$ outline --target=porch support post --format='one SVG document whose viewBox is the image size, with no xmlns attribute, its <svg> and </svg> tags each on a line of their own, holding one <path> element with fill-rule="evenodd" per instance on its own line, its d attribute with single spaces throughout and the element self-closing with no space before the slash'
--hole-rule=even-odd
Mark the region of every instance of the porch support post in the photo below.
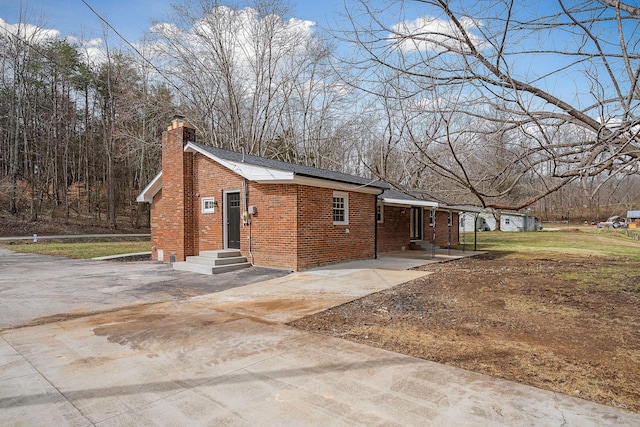
<svg viewBox="0 0 640 427">
<path fill-rule="evenodd" d="M 452 212 L 450 211 L 448 211 L 448 240 L 447 244 L 448 248 L 448 253 L 450 256 L 451 252 L 451 243 L 452 243 L 451 239 L 452 227 Z"/>
<path fill-rule="evenodd" d="M 431 255 L 432 259 L 435 259 L 435 250 L 436 240 L 437 232 L 436 234 L 437 220 L 437 211 L 435 207 L 432 207 L 432 212 L 434 220 L 433 219 L 432 235 L 431 250 L 432 254 Z"/>
<path fill-rule="evenodd" d="M 474 252 L 477 251 L 477 220 L 480 214 L 478 213 L 476 213 L 474 217 Z"/>
</svg>

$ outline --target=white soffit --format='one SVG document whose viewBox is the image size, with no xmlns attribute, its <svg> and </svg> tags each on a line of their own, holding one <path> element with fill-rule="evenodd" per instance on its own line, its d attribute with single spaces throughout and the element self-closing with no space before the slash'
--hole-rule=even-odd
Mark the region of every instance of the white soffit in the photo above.
<svg viewBox="0 0 640 427">
<path fill-rule="evenodd" d="M 330 180 L 311 177 L 306 176 L 296 175 L 291 183 L 309 186 L 333 189 L 336 190 L 358 192 L 370 194 L 380 194 L 380 189 L 376 187 L 372 187 L 365 185 L 360 185 Z"/>
<path fill-rule="evenodd" d="M 267 184 L 298 184 L 347 191 L 351 191 L 375 194 L 379 194 L 380 189 L 363 185 L 346 183 L 330 180 L 297 175 L 291 171 L 285 171 L 253 165 L 245 163 L 222 159 L 205 150 L 195 145 L 188 143 L 183 150 L 186 152 L 197 152 L 227 168 L 241 176 L 251 181 Z"/>
<path fill-rule="evenodd" d="M 444 207 L 453 211 L 465 212 L 470 213 L 482 213 L 483 209 L 479 207 L 471 206 L 444 206 Z"/>
<path fill-rule="evenodd" d="M 184 152 L 197 152 L 231 170 L 241 176 L 251 181 L 262 181 L 266 182 L 277 181 L 289 181 L 294 179 L 294 172 L 285 171 L 252 165 L 240 162 L 229 161 L 222 159 L 199 147 L 189 143 L 184 148 Z"/>
<path fill-rule="evenodd" d="M 136 199 L 137 202 L 141 202 L 152 203 L 153 198 L 162 187 L 162 171 L 156 175 L 153 179 L 143 190 Z"/>
<path fill-rule="evenodd" d="M 437 207 L 440 205 L 436 202 L 418 200 L 396 199 L 383 197 L 382 199 L 383 203 L 392 205 L 409 206 L 433 207 Z"/>
</svg>

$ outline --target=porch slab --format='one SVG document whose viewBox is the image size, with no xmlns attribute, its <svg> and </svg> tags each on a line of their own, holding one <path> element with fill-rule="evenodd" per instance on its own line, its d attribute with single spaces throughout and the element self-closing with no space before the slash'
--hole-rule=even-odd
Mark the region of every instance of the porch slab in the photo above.
<svg viewBox="0 0 640 427">
<path fill-rule="evenodd" d="M 384 290 L 431 273 L 425 271 L 390 269 L 374 269 L 361 266 L 356 269 L 344 269 L 336 268 L 329 270 L 297 272 L 290 275 L 229 290 L 223 293 L 214 294 L 193 298 L 192 301 L 224 312 L 240 314 L 244 317 L 268 322 L 285 323 L 355 300 L 369 294 Z"/>
<path fill-rule="evenodd" d="M 304 271 L 309 274 L 338 276 L 352 273 L 356 271 L 371 269 L 394 270 L 406 270 L 419 267 L 423 265 L 445 262 L 458 259 L 476 256 L 487 252 L 481 251 L 469 251 L 442 249 L 437 249 L 434 257 L 431 251 L 408 250 L 402 251 L 386 252 L 379 255 L 377 259 L 361 260 L 342 263 L 314 268 Z"/>
</svg>

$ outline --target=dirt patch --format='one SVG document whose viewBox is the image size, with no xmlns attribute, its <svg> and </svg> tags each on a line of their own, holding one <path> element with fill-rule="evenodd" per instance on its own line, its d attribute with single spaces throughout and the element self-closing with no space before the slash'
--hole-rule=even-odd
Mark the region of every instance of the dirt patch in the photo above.
<svg viewBox="0 0 640 427">
<path fill-rule="evenodd" d="M 136 307 L 90 320 L 98 324 L 92 331 L 97 336 L 104 336 L 110 342 L 131 347 L 133 350 L 163 348 L 170 342 L 173 346 L 190 347 L 195 343 L 206 340 L 206 335 L 203 331 L 211 325 L 217 325 L 240 319 L 240 316 L 215 310 L 205 310 L 192 314 L 185 315 L 183 312 L 175 313 L 154 309 L 149 311 L 147 307 Z"/>
<path fill-rule="evenodd" d="M 501 257 L 496 254 L 422 267 L 434 274 L 291 323 L 295 327 L 321 333 L 479 372 L 633 411 L 640 412 L 640 294 L 637 283 L 640 266 L 634 261 L 593 258 L 553 259 L 545 258 L 521 260 Z M 608 281 L 594 282 L 582 279 L 612 268 L 628 272 Z"/>
</svg>

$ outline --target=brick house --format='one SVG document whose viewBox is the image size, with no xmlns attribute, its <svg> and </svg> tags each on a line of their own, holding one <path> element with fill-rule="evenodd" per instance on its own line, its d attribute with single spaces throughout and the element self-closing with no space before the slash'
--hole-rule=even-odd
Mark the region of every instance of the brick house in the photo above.
<svg viewBox="0 0 640 427">
<path fill-rule="evenodd" d="M 392 190 L 388 184 L 380 181 L 238 153 L 196 143 L 195 130 L 182 120 L 176 118 L 162 137 L 162 170 L 142 192 L 137 201 L 151 203 L 152 258 L 164 262 L 182 261 L 205 250 L 237 249 L 255 265 L 283 268 L 297 271 L 318 266 L 351 260 L 372 259 L 380 252 L 408 249 L 412 240 L 428 240 L 433 234 L 428 222 L 432 211 L 437 222 L 453 219 L 437 203 L 422 201 Z M 436 242 L 451 242 L 450 235 L 446 241 L 436 226 Z M 454 228 L 457 243 L 457 221 Z"/>
<path fill-rule="evenodd" d="M 377 217 L 378 227 L 378 251 L 387 252 L 410 249 L 425 249 L 432 244 L 438 247 L 449 247 L 459 242 L 459 229 L 458 224 L 461 208 L 449 206 L 440 202 L 418 198 L 392 189 L 387 189 L 379 196 Z"/>
</svg>

